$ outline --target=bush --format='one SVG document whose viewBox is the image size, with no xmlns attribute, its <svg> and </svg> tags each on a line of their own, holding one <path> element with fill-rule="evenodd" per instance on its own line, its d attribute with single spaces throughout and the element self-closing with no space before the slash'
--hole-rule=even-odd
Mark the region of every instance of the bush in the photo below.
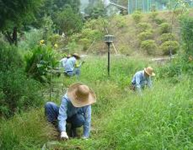
<svg viewBox="0 0 193 150">
<path fill-rule="evenodd" d="M 150 18 L 153 22 L 154 21 L 157 19 L 158 12 L 156 11 L 154 11 L 150 13 Z"/>
<path fill-rule="evenodd" d="M 85 38 L 81 39 L 80 38 L 80 42 L 83 46 L 83 50 L 87 50 L 89 46 L 91 43 L 91 41 L 89 39 Z"/>
<path fill-rule="evenodd" d="M 151 55 L 155 54 L 155 53 L 157 49 L 157 45 L 154 40 L 145 40 L 147 41 L 142 41 L 141 46 L 142 49 L 146 51 L 149 55 Z"/>
<path fill-rule="evenodd" d="M 163 33 L 159 39 L 161 42 L 162 43 L 166 42 L 167 41 L 174 41 L 176 39 L 174 35 L 175 34 L 169 33 L 164 33 L 164 35 Z"/>
<path fill-rule="evenodd" d="M 135 23 L 137 24 L 141 21 L 142 17 L 142 15 L 140 11 L 135 11 L 132 15 L 132 17 Z"/>
<path fill-rule="evenodd" d="M 167 33 L 171 32 L 171 25 L 168 23 L 163 23 L 159 25 L 160 34 Z"/>
<path fill-rule="evenodd" d="M 16 47 L 1 45 L 0 48 L 0 64 L 1 62 L 0 69 L 0 116 L 9 117 L 10 117 L 16 112 L 24 111 L 25 110 L 32 106 L 38 106 L 42 101 L 42 97 L 41 99 L 40 93 L 38 93 L 40 86 L 37 82 L 31 79 L 27 78 L 27 77 L 24 71 L 24 63 L 20 55 L 19 55 Z"/>
<path fill-rule="evenodd" d="M 162 43 L 160 47 L 161 51 L 163 51 L 164 55 L 169 55 L 170 53 L 170 49 L 173 55 L 174 54 L 175 54 L 179 48 L 179 43 L 176 41 L 167 41 L 163 43 Z"/>
<path fill-rule="evenodd" d="M 142 41 L 150 39 L 152 39 L 153 35 L 154 34 L 150 31 L 144 31 L 146 32 L 141 32 L 138 36 L 139 40 Z"/>
<path fill-rule="evenodd" d="M 192 17 L 184 16 L 181 20 L 181 29 L 182 39 L 184 43 L 184 49 L 187 54 L 191 54 L 192 56 L 193 52 L 193 19 Z"/>
<path fill-rule="evenodd" d="M 143 32 L 149 30 L 153 29 L 152 28 L 151 24 L 147 23 L 140 23 L 139 22 L 138 27 L 139 32 Z"/>
<path fill-rule="evenodd" d="M 41 82 L 49 82 L 49 70 L 58 66 L 58 61 L 56 60 L 56 56 L 52 48 L 48 47 L 44 45 L 40 46 L 38 46 L 33 49 L 32 50 L 32 51 L 28 53 L 29 54 L 25 56 L 26 66 L 25 70 L 28 75 L 29 76 Z"/>
</svg>

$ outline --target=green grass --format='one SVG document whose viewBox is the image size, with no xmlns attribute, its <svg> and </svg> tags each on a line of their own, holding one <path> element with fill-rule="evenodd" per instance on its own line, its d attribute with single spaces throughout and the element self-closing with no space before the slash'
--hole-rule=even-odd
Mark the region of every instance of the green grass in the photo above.
<svg viewBox="0 0 193 150">
<path fill-rule="evenodd" d="M 40 149 L 44 146 L 44 149 L 71 150 L 77 149 L 86 150 L 140 150 L 158 150 L 165 149 L 180 150 L 193 149 L 193 112 L 193 101 L 192 96 L 193 88 L 191 76 L 183 75 L 180 82 L 176 83 L 170 82 L 171 79 L 154 78 L 154 86 L 153 90 L 148 90 L 143 91 L 143 97 L 137 95 L 131 91 L 128 90 L 133 74 L 138 70 L 142 69 L 148 65 L 150 65 L 156 68 L 156 74 L 159 74 L 159 67 L 155 64 L 153 64 L 146 59 L 142 58 L 135 58 L 120 56 L 111 58 L 111 76 L 108 78 L 107 71 L 107 59 L 104 57 L 91 57 L 85 58 L 86 63 L 82 67 L 82 74 L 79 81 L 89 85 L 96 92 L 97 98 L 97 103 L 93 105 L 92 125 L 91 136 L 90 140 L 73 139 L 66 141 L 59 141 L 57 138 L 57 134 L 53 127 L 48 124 L 44 117 L 43 106 L 39 109 L 33 110 L 16 116 L 9 120 L 2 120 L 0 123 L 0 133 L 1 137 L 0 144 L 0 149 L 4 150 L 21 149 Z M 59 78 L 55 78 L 51 100 L 59 104 L 62 96 L 65 91 L 64 87 L 62 91 L 62 84 L 66 87 L 75 82 L 77 82 L 77 78 L 67 78 L 62 76 Z M 49 100 L 49 88 L 47 92 L 47 100 Z"/>
</svg>

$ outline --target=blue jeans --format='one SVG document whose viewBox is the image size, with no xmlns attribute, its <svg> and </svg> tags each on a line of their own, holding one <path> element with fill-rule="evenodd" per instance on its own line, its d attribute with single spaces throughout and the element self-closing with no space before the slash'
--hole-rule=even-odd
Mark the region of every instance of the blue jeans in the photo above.
<svg viewBox="0 0 193 150">
<path fill-rule="evenodd" d="M 74 70 L 69 72 L 65 72 L 66 75 L 70 77 L 74 76 L 75 74 L 78 78 L 80 75 L 80 68 L 75 68 Z"/>
<path fill-rule="evenodd" d="M 45 115 L 48 121 L 49 122 L 53 124 L 54 125 L 56 125 L 57 121 L 57 119 L 59 112 L 59 108 L 55 103 L 51 102 L 47 102 L 45 106 Z M 71 129 L 74 130 L 79 127 L 80 127 L 84 124 L 85 120 L 83 115 L 76 113 L 78 114 L 76 114 L 72 116 L 67 118 L 66 122 L 71 124 Z"/>
</svg>

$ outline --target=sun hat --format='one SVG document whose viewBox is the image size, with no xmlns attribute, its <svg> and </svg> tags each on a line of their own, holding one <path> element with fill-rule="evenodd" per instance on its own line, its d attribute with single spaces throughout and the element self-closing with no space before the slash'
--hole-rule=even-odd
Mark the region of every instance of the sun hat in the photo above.
<svg viewBox="0 0 193 150">
<path fill-rule="evenodd" d="M 76 84 L 72 84 L 69 88 L 67 92 L 67 95 L 68 97 L 71 101 L 73 105 L 73 106 L 78 107 L 82 107 L 88 105 L 90 105 L 96 102 L 96 96 L 93 90 L 88 87 L 87 85 L 80 83 L 74 83 Z"/>
<path fill-rule="evenodd" d="M 155 72 L 154 74 L 153 69 L 152 67 L 146 67 L 148 68 L 144 68 L 144 71 L 150 76 L 155 76 Z"/>
<path fill-rule="evenodd" d="M 80 57 L 78 53 L 75 53 L 71 55 L 79 59 Z"/>
</svg>

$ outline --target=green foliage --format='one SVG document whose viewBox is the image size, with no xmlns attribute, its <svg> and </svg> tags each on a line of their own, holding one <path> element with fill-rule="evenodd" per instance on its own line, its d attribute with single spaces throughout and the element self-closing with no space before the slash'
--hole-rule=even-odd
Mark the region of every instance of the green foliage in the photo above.
<svg viewBox="0 0 193 150">
<path fill-rule="evenodd" d="M 41 4 L 42 0 L 35 0 L 31 1 L 25 0 L 14 0 L 16 1 L 11 1 L 1 2 L 0 9 L 0 15 L 1 13 L 0 22 L 1 22 L 0 26 L 0 30 L 12 30 L 13 28 L 13 27 L 21 25 L 22 23 L 26 23 L 26 24 L 30 22 L 33 18 L 34 17 L 33 14 L 38 8 Z M 9 12 L 9 15 L 7 15 L 7 12 Z"/>
<path fill-rule="evenodd" d="M 77 42 L 73 39 L 69 42 L 68 42 L 67 46 L 68 50 L 70 53 L 74 53 L 78 47 L 78 46 Z"/>
<path fill-rule="evenodd" d="M 172 54 L 175 54 L 179 48 L 179 43 L 176 41 L 167 41 L 163 43 L 162 43 L 159 48 L 160 48 L 161 52 L 162 50 L 164 55 L 169 55 L 171 50 Z"/>
<path fill-rule="evenodd" d="M 137 24 L 141 21 L 142 17 L 142 13 L 139 11 L 135 11 L 132 15 L 132 17 L 135 23 Z"/>
<path fill-rule="evenodd" d="M 42 148 L 44 143 L 45 143 L 52 137 L 53 140 L 57 135 L 57 133 L 52 126 L 48 125 L 45 119 L 43 111 L 31 110 L 30 113 L 24 113 L 20 115 L 16 115 L 10 120 L 5 120 L 1 122 L 0 127 L 1 138 L 2 138 L 0 142 L 0 149 L 5 150 L 11 150 L 16 149 L 20 150 L 25 149 L 40 149 Z"/>
<path fill-rule="evenodd" d="M 159 41 L 160 39 L 161 43 L 163 43 L 167 41 L 174 41 L 176 38 L 174 34 L 170 33 L 165 33 L 161 35 Z"/>
<path fill-rule="evenodd" d="M 81 40 L 79 41 L 82 46 L 83 44 L 83 50 L 87 50 L 90 44 L 91 44 L 91 40 L 86 38 L 81 38 L 83 39 L 79 39 Z"/>
<path fill-rule="evenodd" d="M 111 114 L 112 118 L 110 121 L 108 118 L 108 124 L 104 131 L 106 132 L 104 139 L 108 139 L 110 141 L 109 145 L 107 149 L 123 149 L 127 148 L 128 150 L 141 149 L 145 150 L 156 149 L 169 149 L 173 150 L 180 149 L 191 149 L 193 145 L 191 140 L 192 124 L 193 122 L 191 117 L 192 113 L 192 100 L 190 92 L 192 87 L 191 82 L 193 81 L 189 78 L 184 77 L 184 78 L 179 84 L 175 86 L 169 83 L 171 81 L 167 80 L 156 81 L 153 92 L 148 91 L 144 94 L 143 98 L 138 98 L 134 95 L 129 92 L 124 101 L 123 98 L 121 102 L 122 107 Z"/>
<path fill-rule="evenodd" d="M 153 34 L 152 31 L 144 31 L 146 32 L 141 32 L 138 36 L 139 40 L 142 41 L 146 40 L 151 39 L 153 38 Z"/>
<path fill-rule="evenodd" d="M 154 40 L 144 40 L 146 41 L 142 41 L 141 44 L 141 48 L 146 51 L 149 55 L 151 55 L 155 54 L 155 53 L 157 49 L 157 45 Z"/>
<path fill-rule="evenodd" d="M 117 22 L 116 23 L 116 27 L 120 28 L 119 29 L 127 27 L 127 23 L 125 17 L 123 16 L 117 15 L 113 17 L 113 21 Z"/>
<path fill-rule="evenodd" d="M 193 48 L 192 50 L 193 46 L 193 19 L 192 17 L 184 16 L 181 20 L 181 29 L 182 39 L 184 43 L 184 47 L 183 48 L 187 54 L 193 54 Z"/>
<path fill-rule="evenodd" d="M 42 41 L 43 37 L 43 30 L 39 29 L 40 30 L 36 29 L 31 29 L 30 31 L 26 32 L 25 31 L 23 35 L 21 35 L 20 40 L 20 42 L 18 42 L 18 47 L 19 49 L 24 51 L 29 50 L 35 47 L 34 46 L 34 45 L 38 45 L 41 39 Z"/>
<path fill-rule="evenodd" d="M 150 18 L 152 21 L 156 21 L 158 14 L 158 12 L 156 11 L 154 11 L 150 13 Z"/>
<path fill-rule="evenodd" d="M 82 28 L 83 24 L 81 17 L 81 16 L 73 12 L 73 10 L 70 6 L 66 6 L 64 10 L 57 13 L 55 20 L 56 24 L 60 31 L 65 33 L 66 35 L 70 35 L 77 32 L 80 32 Z"/>
<path fill-rule="evenodd" d="M 143 32 L 148 30 L 152 30 L 152 27 L 150 23 L 143 22 L 145 23 L 140 23 L 138 24 L 138 28 L 139 32 Z"/>
<path fill-rule="evenodd" d="M 101 33 L 102 32 L 96 29 L 85 28 L 87 29 L 83 29 L 81 33 L 83 35 L 80 35 L 84 38 L 87 38 L 92 41 L 94 40 L 98 40 L 102 38 L 103 36 L 103 34 Z"/>
<path fill-rule="evenodd" d="M 49 74 L 49 70 L 50 70 L 56 67 L 58 62 L 57 62 L 55 53 L 52 48 L 51 48 L 47 46 L 43 45 L 41 46 L 37 46 L 28 53 L 29 54 L 25 56 L 26 66 L 25 70 L 28 75 L 29 76 L 41 82 L 49 82 L 49 78 L 50 78 Z"/>
<path fill-rule="evenodd" d="M 50 41 L 51 45 L 53 45 L 59 43 L 60 39 L 61 41 L 61 36 L 58 34 L 52 34 L 54 35 L 50 36 L 48 40 Z"/>
<path fill-rule="evenodd" d="M 171 31 L 171 25 L 168 23 L 163 23 L 159 25 L 159 30 L 160 34 L 166 33 L 170 33 Z"/>
<path fill-rule="evenodd" d="M 24 71 L 24 64 L 22 59 L 18 52 L 17 48 L 3 45 L 1 45 L 0 52 L 0 64 L 1 62 L 0 71 L 0 116 L 9 117 L 11 117 L 14 113 L 19 112 L 26 110 L 30 107 L 35 106 L 37 106 L 42 103 L 40 93 L 37 91 L 41 88 L 39 84 L 33 80 L 28 78 L 27 77 Z"/>
<path fill-rule="evenodd" d="M 85 9 L 85 13 L 89 15 L 89 18 L 96 19 L 100 17 L 105 17 L 106 15 L 106 11 L 102 2 L 100 1 L 99 1 L 95 3 L 89 3 L 88 7 Z"/>
</svg>

